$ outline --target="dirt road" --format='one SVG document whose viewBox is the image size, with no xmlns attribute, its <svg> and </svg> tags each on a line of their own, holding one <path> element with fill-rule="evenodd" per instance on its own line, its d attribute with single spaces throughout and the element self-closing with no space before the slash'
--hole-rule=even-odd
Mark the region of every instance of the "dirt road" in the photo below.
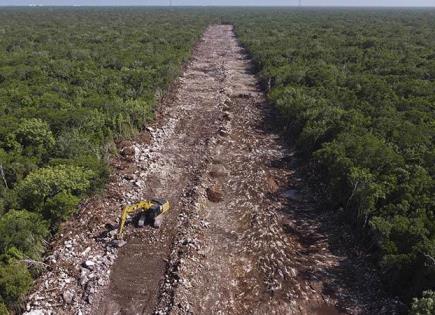
<svg viewBox="0 0 435 315">
<path fill-rule="evenodd" d="M 78 314 L 357 314 L 392 313 L 393 302 L 385 296 L 375 274 L 362 259 L 345 251 L 337 240 L 342 233 L 334 217 L 324 212 L 316 210 L 297 175 L 293 154 L 273 131 L 273 110 L 267 103 L 251 69 L 251 65 L 235 37 L 231 25 L 213 25 L 207 29 L 194 51 L 192 59 L 177 82 L 171 97 L 164 102 L 158 127 L 149 131 L 147 139 L 128 144 L 123 152 L 129 163 L 123 162 L 106 193 L 85 205 L 78 219 L 80 223 L 71 223 L 68 227 L 71 235 L 62 235 L 54 246 L 62 246 L 71 241 L 73 249 L 59 249 L 50 274 L 43 276 L 27 308 L 34 310 L 44 308 L 55 313 Z M 107 223 L 114 223 L 121 204 L 151 196 L 168 198 L 173 206 L 159 230 L 148 226 L 141 230 L 128 227 L 125 246 L 114 241 Z M 34 304 L 42 295 L 37 292 L 43 288 L 61 292 L 61 297 L 52 296 L 41 299 L 52 302 Z M 80 226 L 92 224 L 85 236 L 79 233 Z M 67 259 L 63 258 L 65 251 L 76 253 Z M 65 297 L 63 292 L 72 292 L 73 298 Z M 67 282 L 49 278 L 74 279 Z M 60 259 L 62 268 L 57 266 Z"/>
</svg>

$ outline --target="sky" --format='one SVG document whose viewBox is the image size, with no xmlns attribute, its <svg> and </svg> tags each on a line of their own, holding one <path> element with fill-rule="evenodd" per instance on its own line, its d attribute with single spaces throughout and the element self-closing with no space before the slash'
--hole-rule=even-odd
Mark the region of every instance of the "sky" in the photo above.
<svg viewBox="0 0 435 315">
<path fill-rule="evenodd" d="M 17 5 L 29 5 L 33 4 L 42 5 L 126 5 L 167 5 L 170 0 L 126 0 L 122 1 L 118 0 L 0 0 L 0 6 Z M 435 7 L 435 0 L 302 0 L 303 6 L 418 6 Z M 172 0 L 173 5 L 197 5 L 226 6 L 230 5 L 243 6 L 288 6 L 297 5 L 298 0 Z"/>
</svg>

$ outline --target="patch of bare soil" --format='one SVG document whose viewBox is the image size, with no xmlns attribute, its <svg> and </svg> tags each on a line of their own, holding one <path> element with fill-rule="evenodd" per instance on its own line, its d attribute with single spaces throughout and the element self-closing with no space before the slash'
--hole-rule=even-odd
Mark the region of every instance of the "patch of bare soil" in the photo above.
<svg viewBox="0 0 435 315">
<path fill-rule="evenodd" d="M 192 59 L 176 83 L 176 88 L 163 105 L 158 127 L 150 128 L 134 141 L 122 143 L 121 156 L 113 162 L 116 169 L 105 193 L 86 202 L 77 216 L 62 227 L 62 232 L 52 244 L 52 254 L 46 259 L 49 269 L 39 280 L 27 303 L 29 314 L 318 314 L 366 314 L 395 313 L 394 302 L 385 295 L 374 272 L 364 262 L 363 258 L 348 255 L 337 246 L 332 247 L 337 231 L 335 219 L 316 210 L 305 193 L 292 165 L 293 155 L 272 131 L 273 113 L 250 70 L 251 66 L 229 25 L 213 25 L 207 29 L 194 51 Z M 148 226 L 139 230 L 129 223 L 124 242 L 115 239 L 115 229 L 122 205 L 153 197 L 168 198 L 172 207 L 159 230 Z"/>
</svg>

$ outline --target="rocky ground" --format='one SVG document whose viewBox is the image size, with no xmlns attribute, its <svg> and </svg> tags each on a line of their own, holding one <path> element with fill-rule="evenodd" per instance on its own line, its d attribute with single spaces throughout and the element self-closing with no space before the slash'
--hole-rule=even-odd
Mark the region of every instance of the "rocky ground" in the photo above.
<svg viewBox="0 0 435 315">
<path fill-rule="evenodd" d="M 39 280 L 27 302 L 27 314 L 331 314 L 390 314 L 396 312 L 395 301 L 385 295 L 375 274 L 360 256 L 352 254 L 336 241 L 342 232 L 333 216 L 315 208 L 298 177 L 292 153 L 273 131 L 273 113 L 250 70 L 251 66 L 229 25 L 213 25 L 207 29 L 194 51 L 192 59 L 175 85 L 175 90 L 164 100 L 156 128 L 149 128 L 134 141 L 121 143 L 121 156 L 113 161 L 115 170 L 106 191 L 83 204 L 80 213 L 62 227 L 62 231 L 51 244 L 52 254 L 46 258 L 48 269 Z M 125 240 L 116 240 L 115 235 L 121 206 L 150 197 L 168 198 L 172 206 L 159 229 L 148 226 L 140 230 L 128 224 Z"/>
</svg>

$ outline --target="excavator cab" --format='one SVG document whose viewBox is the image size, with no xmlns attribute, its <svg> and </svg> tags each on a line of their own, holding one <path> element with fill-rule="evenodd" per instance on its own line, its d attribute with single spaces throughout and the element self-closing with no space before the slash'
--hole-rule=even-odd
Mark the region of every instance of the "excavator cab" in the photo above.
<svg viewBox="0 0 435 315">
<path fill-rule="evenodd" d="M 118 232 L 118 237 L 122 237 L 124 231 L 127 218 L 130 215 L 138 215 L 137 225 L 140 227 L 143 227 L 147 221 L 153 221 L 160 215 L 168 211 L 170 207 L 169 201 L 162 199 L 153 199 L 149 200 L 144 200 L 134 204 L 125 206 L 122 210 Z"/>
</svg>

